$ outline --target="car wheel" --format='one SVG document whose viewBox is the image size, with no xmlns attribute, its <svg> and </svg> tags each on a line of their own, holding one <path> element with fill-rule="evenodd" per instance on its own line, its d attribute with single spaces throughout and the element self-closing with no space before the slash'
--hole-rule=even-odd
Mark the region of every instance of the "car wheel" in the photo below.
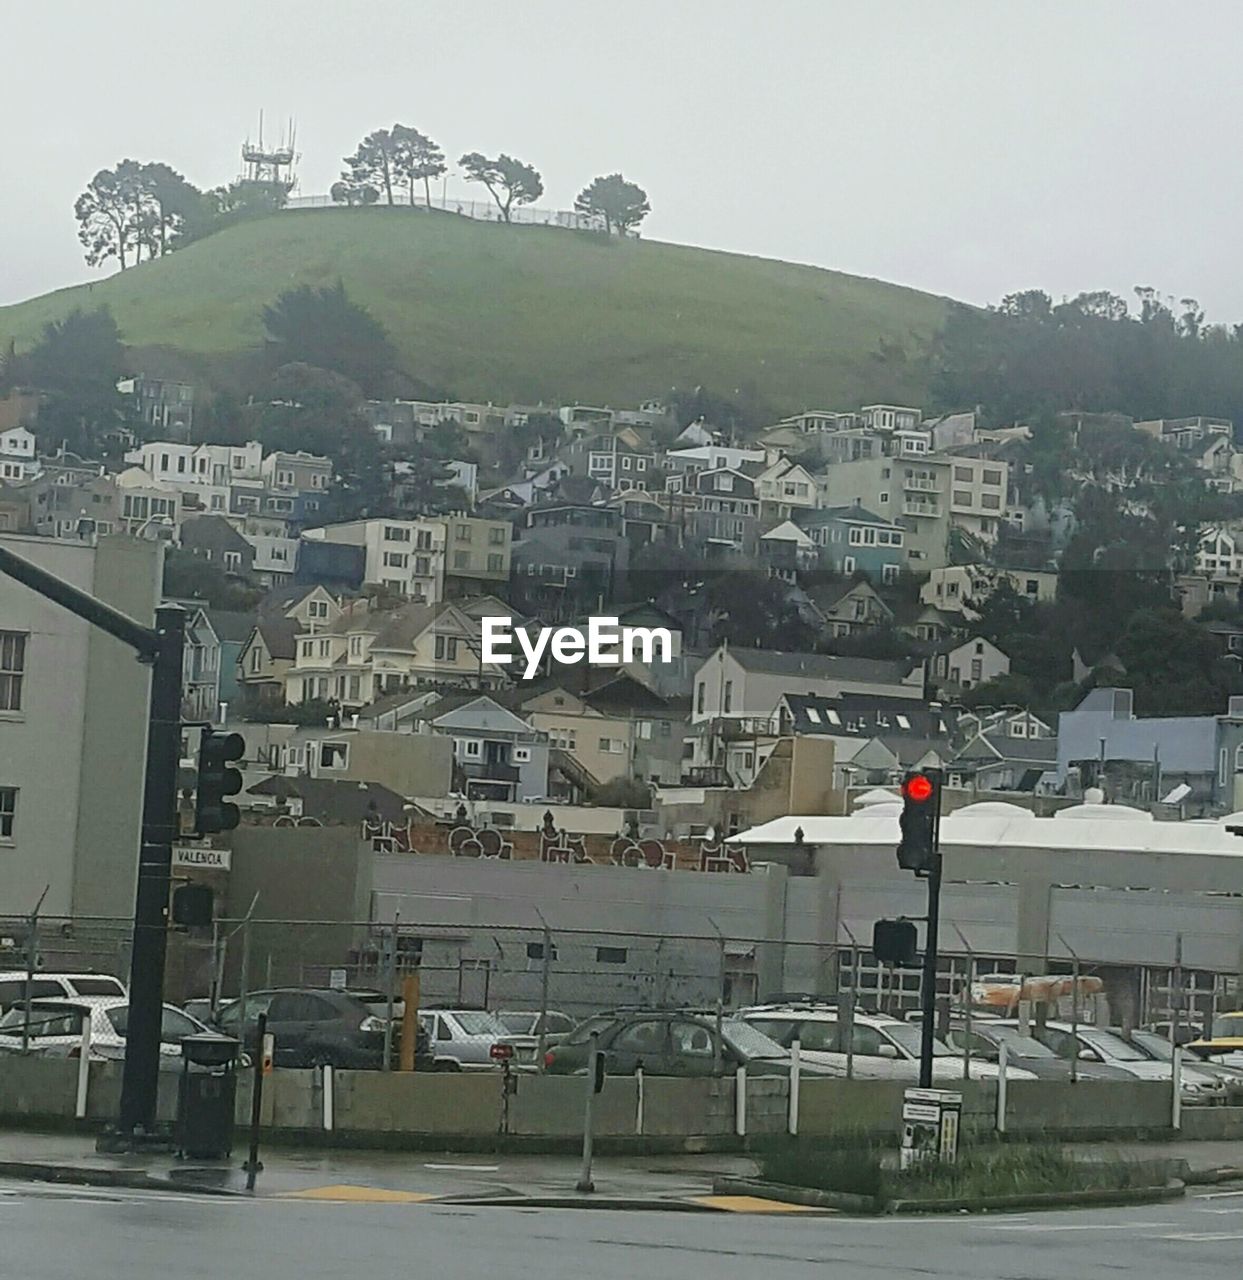
<svg viewBox="0 0 1243 1280">
<path fill-rule="evenodd" d="M 438 1072 L 444 1072 L 459 1073 L 463 1070 L 460 1062 L 450 1059 L 441 1059 L 434 1062 L 433 1071 Z"/>
</svg>

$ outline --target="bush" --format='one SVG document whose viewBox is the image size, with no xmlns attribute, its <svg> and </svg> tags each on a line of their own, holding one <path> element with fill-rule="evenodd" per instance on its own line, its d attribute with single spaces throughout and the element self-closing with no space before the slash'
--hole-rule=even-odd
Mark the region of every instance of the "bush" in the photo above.
<svg viewBox="0 0 1243 1280">
<path fill-rule="evenodd" d="M 795 1147 L 773 1153 L 761 1159 L 761 1173 L 765 1180 L 876 1199 L 968 1200 L 1098 1189 L 1115 1189 L 1146 1185 L 1152 1176 L 1143 1166 L 1119 1160 L 1081 1160 L 1068 1157 L 1058 1146 L 1014 1145 L 975 1147 L 961 1152 L 957 1164 L 930 1163 L 905 1171 L 898 1169 L 896 1152 L 884 1153 L 875 1144 L 855 1143 L 830 1147 Z"/>
</svg>

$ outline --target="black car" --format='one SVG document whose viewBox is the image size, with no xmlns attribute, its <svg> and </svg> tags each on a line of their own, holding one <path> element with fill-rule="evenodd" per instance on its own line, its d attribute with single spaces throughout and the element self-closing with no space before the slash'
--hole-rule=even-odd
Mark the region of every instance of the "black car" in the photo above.
<svg viewBox="0 0 1243 1280">
<path fill-rule="evenodd" d="M 715 1017 L 695 1013 L 638 1010 L 597 1015 L 578 1025 L 568 1036 L 545 1054 L 545 1069 L 551 1074 L 572 1074 L 586 1070 L 592 1033 L 598 1033 L 598 1047 L 606 1056 L 606 1069 L 610 1074 L 631 1075 L 641 1063 L 645 1074 L 667 1076 L 712 1076 L 717 1070 Z M 743 1064 L 753 1074 L 781 1075 L 790 1072 L 789 1052 L 748 1023 L 728 1017 L 721 1024 L 720 1071 L 730 1073 Z M 817 1074 L 814 1070 L 804 1067 L 807 1074 Z"/>
<path fill-rule="evenodd" d="M 289 988 L 254 992 L 247 994 L 245 1024 L 240 1024 L 241 1002 L 237 999 L 221 1007 L 214 1021 L 221 1031 L 241 1039 L 251 1050 L 256 1047 L 258 1017 L 262 1012 L 267 1014 L 266 1030 L 274 1039 L 274 1065 L 285 1067 L 331 1066 L 347 1068 L 378 1069 L 383 1065 L 386 1021 L 350 992 L 336 989 Z M 431 1068 L 425 1035 L 420 1034 L 416 1047 L 416 1067 Z M 394 1026 L 391 1041 L 395 1055 L 400 1038 L 400 1026 Z"/>
</svg>

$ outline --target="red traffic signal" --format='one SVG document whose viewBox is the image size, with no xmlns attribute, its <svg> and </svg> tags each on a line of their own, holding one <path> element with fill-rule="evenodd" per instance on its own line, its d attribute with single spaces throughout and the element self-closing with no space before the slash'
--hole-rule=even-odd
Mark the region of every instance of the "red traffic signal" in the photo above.
<svg viewBox="0 0 1243 1280">
<path fill-rule="evenodd" d="M 513 1046 L 507 1043 L 501 1042 L 497 1042 L 492 1045 L 490 1049 L 490 1057 L 494 1060 L 500 1062 L 506 1062 L 512 1059 L 514 1052 Z"/>
<path fill-rule="evenodd" d="M 902 792 L 904 799 L 916 803 L 923 804 L 932 799 L 935 793 L 935 786 L 931 779 L 923 774 L 917 773 L 906 778 L 902 784 Z"/>
<path fill-rule="evenodd" d="M 903 803 L 900 819 L 901 840 L 897 850 L 898 863 L 902 869 L 919 873 L 927 872 L 935 862 L 938 842 L 937 829 L 940 804 L 941 773 L 939 769 L 908 772 L 901 785 Z"/>
</svg>

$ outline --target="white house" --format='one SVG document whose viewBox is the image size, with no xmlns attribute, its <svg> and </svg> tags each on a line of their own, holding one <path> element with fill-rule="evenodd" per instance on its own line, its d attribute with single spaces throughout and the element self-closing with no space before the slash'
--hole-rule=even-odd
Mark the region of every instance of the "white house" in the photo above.
<svg viewBox="0 0 1243 1280">
<path fill-rule="evenodd" d="M 23 426 L 16 426 L 0 432 L 0 480 L 18 481 L 35 476 L 39 471 L 35 434 Z"/>
<path fill-rule="evenodd" d="M 927 660 L 929 681 L 944 690 L 965 691 L 1009 673 L 1010 663 L 1008 656 L 990 641 L 981 637 L 972 637 L 965 640 L 947 642 Z"/>
</svg>

